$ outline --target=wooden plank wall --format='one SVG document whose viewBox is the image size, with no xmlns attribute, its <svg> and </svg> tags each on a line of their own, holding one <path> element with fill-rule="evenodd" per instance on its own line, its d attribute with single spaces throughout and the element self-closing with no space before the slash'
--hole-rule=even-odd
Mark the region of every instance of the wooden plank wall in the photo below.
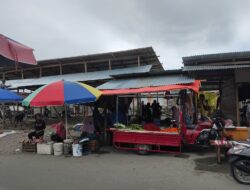
<svg viewBox="0 0 250 190">
<path fill-rule="evenodd" d="M 236 90 L 234 78 L 229 78 L 231 79 L 226 80 L 222 86 L 221 97 L 221 107 L 222 113 L 226 115 L 229 119 L 231 119 L 235 122 L 237 122 L 237 111 L 236 94 Z"/>
</svg>

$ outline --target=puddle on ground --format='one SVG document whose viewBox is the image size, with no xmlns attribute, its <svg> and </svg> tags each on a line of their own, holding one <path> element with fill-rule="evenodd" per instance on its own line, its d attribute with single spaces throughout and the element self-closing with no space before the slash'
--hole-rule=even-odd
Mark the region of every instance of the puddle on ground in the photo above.
<svg viewBox="0 0 250 190">
<path fill-rule="evenodd" d="M 229 172 L 229 166 L 226 160 L 222 159 L 222 160 L 221 164 L 218 164 L 216 158 L 217 157 L 207 157 L 205 158 L 200 158 L 194 159 L 195 165 L 196 165 L 194 169 L 200 171 L 206 171 L 219 173 L 228 174 Z"/>
</svg>

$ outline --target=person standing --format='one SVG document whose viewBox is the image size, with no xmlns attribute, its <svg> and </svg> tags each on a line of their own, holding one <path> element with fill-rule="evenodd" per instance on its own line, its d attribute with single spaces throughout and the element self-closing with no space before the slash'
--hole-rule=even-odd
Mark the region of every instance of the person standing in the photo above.
<svg viewBox="0 0 250 190">
<path fill-rule="evenodd" d="M 148 123 L 152 122 L 152 112 L 150 103 L 148 102 L 145 109 L 145 121 Z"/>
</svg>

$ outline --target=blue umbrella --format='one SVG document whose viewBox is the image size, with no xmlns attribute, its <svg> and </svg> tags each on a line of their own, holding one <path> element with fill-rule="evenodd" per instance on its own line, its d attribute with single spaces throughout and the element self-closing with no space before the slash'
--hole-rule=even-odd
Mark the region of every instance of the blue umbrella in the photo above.
<svg viewBox="0 0 250 190">
<path fill-rule="evenodd" d="M 3 128 L 5 125 L 5 112 L 4 103 L 19 102 L 23 99 L 22 97 L 15 93 L 6 89 L 0 89 L 0 103 L 2 103 L 3 109 Z"/>
<path fill-rule="evenodd" d="M 22 100 L 23 98 L 17 94 L 13 92 L 6 89 L 0 89 L 0 101 L 1 103 L 14 102 L 18 102 Z"/>
</svg>

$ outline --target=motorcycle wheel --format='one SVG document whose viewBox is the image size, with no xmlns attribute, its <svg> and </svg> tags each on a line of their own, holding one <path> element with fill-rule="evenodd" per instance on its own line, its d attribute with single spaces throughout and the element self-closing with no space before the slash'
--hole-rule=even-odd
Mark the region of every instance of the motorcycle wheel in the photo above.
<svg viewBox="0 0 250 190">
<path fill-rule="evenodd" d="M 240 164 L 241 165 L 245 163 L 246 162 L 250 162 L 247 160 L 243 159 L 239 159 L 237 160 L 231 164 L 231 172 L 234 179 L 239 183 L 243 184 L 250 185 L 250 173 L 247 173 L 238 169 L 238 168 L 235 166 Z"/>
</svg>

